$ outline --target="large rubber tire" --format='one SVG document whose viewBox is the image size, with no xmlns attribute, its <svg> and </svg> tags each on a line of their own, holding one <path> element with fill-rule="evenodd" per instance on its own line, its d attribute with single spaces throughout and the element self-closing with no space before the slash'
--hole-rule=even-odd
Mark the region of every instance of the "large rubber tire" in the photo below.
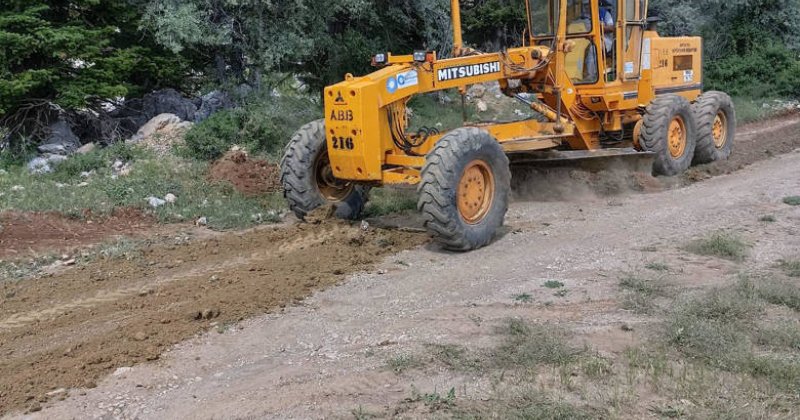
<svg viewBox="0 0 800 420">
<path fill-rule="evenodd" d="M 691 165 L 694 155 L 697 137 L 696 123 L 691 105 L 685 98 L 675 95 L 664 95 L 655 98 L 647 107 L 643 119 L 643 124 L 640 132 L 639 143 L 642 150 L 654 152 L 656 157 L 653 166 L 653 175 L 673 176 L 685 172 Z M 677 156 L 672 154 L 669 142 L 670 126 L 677 118 L 682 121 L 685 134 L 684 144 Z"/>
<path fill-rule="evenodd" d="M 355 220 L 360 216 L 368 199 L 369 187 L 355 184 L 338 199 L 328 199 L 321 192 L 317 174 L 318 159 L 327 157 L 327 147 L 324 120 L 317 120 L 302 126 L 292 137 L 284 152 L 281 162 L 281 181 L 290 210 L 301 220 L 311 211 L 325 204 L 333 204 L 335 208 L 335 216 L 342 219 Z"/>
<path fill-rule="evenodd" d="M 491 242 L 497 231 L 503 224 L 508 207 L 511 176 L 508 159 L 501 147 L 489 133 L 477 128 L 465 127 L 453 130 L 443 136 L 426 156 L 426 162 L 421 173 L 421 181 L 418 187 L 418 209 L 423 214 L 425 227 L 444 248 L 456 251 L 468 251 L 482 247 Z M 492 177 L 492 193 L 485 193 L 492 201 L 484 200 L 486 207 L 477 214 L 483 215 L 478 219 L 468 222 L 459 210 L 458 197 L 459 187 L 466 169 L 479 167 Z M 488 183 L 483 187 L 488 190 Z"/>
<path fill-rule="evenodd" d="M 701 95 L 693 105 L 693 110 L 697 125 L 697 144 L 693 160 L 693 164 L 702 164 L 727 159 L 732 152 L 736 128 L 736 116 L 733 102 L 727 94 L 717 91 L 709 91 Z M 720 115 L 719 123 L 721 127 L 717 127 L 720 144 L 716 143 L 715 126 Z"/>
</svg>

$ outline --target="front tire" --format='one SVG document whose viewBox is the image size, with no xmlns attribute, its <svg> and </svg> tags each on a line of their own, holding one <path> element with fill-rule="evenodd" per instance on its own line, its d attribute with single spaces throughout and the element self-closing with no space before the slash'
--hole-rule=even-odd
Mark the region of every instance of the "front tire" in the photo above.
<svg viewBox="0 0 800 420">
<path fill-rule="evenodd" d="M 736 119 L 734 105 L 730 97 L 726 93 L 715 91 L 709 91 L 701 95 L 693 105 L 693 110 L 697 123 L 698 135 L 693 164 L 702 164 L 727 159 L 732 151 L 736 128 Z"/>
<path fill-rule="evenodd" d="M 421 172 L 421 181 L 418 187 L 418 207 L 425 220 L 425 227 L 444 248 L 456 251 L 468 251 L 482 247 L 491 242 L 497 231 L 503 224 L 508 207 L 511 176 L 508 159 L 501 147 L 489 133 L 478 128 L 464 127 L 452 131 L 443 136 L 426 156 L 426 163 Z"/>
<path fill-rule="evenodd" d="M 335 216 L 342 219 L 351 220 L 357 219 L 362 212 L 367 201 L 369 188 L 364 186 L 337 179 L 333 175 L 328 156 L 324 120 L 317 120 L 302 126 L 293 136 L 286 148 L 281 163 L 281 181 L 290 210 L 301 220 L 311 211 L 325 204 L 332 204 L 335 208 Z"/>
<path fill-rule="evenodd" d="M 684 172 L 691 166 L 696 146 L 697 132 L 694 116 L 691 105 L 685 98 L 675 95 L 664 95 L 656 98 L 647 106 L 639 136 L 639 145 L 643 150 L 654 152 L 656 156 L 653 167 L 653 175 L 675 176 Z"/>
</svg>

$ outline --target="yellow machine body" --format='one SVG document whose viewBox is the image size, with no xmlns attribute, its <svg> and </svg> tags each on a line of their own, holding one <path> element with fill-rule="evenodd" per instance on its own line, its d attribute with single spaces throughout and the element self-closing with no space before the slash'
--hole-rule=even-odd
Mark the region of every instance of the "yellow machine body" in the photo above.
<svg viewBox="0 0 800 420">
<path fill-rule="evenodd" d="M 546 117 L 549 123 L 530 119 L 517 122 L 479 125 L 496 139 L 507 153 L 521 153 L 547 149 L 576 150 L 594 150 L 604 148 L 601 139 L 602 132 L 620 132 L 641 120 L 641 111 L 659 94 L 677 94 L 694 101 L 702 92 L 702 40 L 696 37 L 661 38 L 653 28 L 648 28 L 646 0 L 616 0 L 616 20 L 612 31 L 600 23 L 598 0 L 528 0 L 529 30 L 523 46 L 494 53 L 479 53 L 461 46 L 458 0 L 452 0 L 454 35 L 454 58 L 438 59 L 434 52 L 426 52 L 424 57 L 385 55 L 379 70 L 362 77 L 346 76 L 343 81 L 324 90 L 327 146 L 333 175 L 338 179 L 373 184 L 416 184 L 427 153 L 444 133 L 437 133 L 408 143 L 401 140 L 417 136 L 405 132 L 407 125 L 405 104 L 413 95 L 458 88 L 463 95 L 469 85 L 497 81 L 505 95 L 512 97 L 520 93 L 533 94 L 538 100 L 530 103 L 533 110 Z M 596 64 L 595 78 L 586 75 L 592 53 Z M 547 21 L 557 30 L 548 33 L 535 23 Z M 604 39 L 614 38 L 613 51 L 605 52 Z"/>
</svg>

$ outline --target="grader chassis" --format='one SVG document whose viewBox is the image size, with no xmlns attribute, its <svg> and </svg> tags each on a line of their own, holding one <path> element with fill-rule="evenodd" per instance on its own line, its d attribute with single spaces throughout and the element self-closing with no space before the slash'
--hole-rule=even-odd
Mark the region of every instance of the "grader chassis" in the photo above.
<svg viewBox="0 0 800 420">
<path fill-rule="evenodd" d="M 419 211 L 423 213 L 427 230 L 446 248 L 463 252 L 487 245 L 503 223 L 509 200 L 511 160 L 547 155 L 591 157 L 614 155 L 645 155 L 651 159 L 654 175 L 677 175 L 694 163 L 706 163 L 730 156 L 736 125 L 732 100 L 722 92 L 702 92 L 702 40 L 696 37 L 660 37 L 647 17 L 647 0 L 527 0 L 528 28 L 521 47 L 485 54 L 462 46 L 459 0 L 450 0 L 453 35 L 453 58 L 439 59 L 434 51 L 419 51 L 411 55 L 377 54 L 372 63 L 381 69 L 360 78 L 347 74 L 344 81 L 324 89 L 325 119 L 306 124 L 292 137 L 282 160 L 282 184 L 290 207 L 300 219 L 314 208 L 332 202 L 340 218 L 357 219 L 367 201 L 370 188 L 395 184 L 417 185 Z M 457 88 L 463 96 L 469 85 L 496 81 L 505 95 L 526 101 L 539 118 L 503 123 L 470 124 L 442 133 L 430 129 L 409 134 L 405 103 L 414 95 Z M 614 16 L 611 27 L 600 17 L 603 12 Z"/>
</svg>

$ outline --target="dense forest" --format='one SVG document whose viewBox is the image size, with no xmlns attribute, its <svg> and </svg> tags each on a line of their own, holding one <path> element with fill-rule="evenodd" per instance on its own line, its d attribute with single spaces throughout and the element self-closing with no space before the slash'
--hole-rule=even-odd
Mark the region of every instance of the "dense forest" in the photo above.
<svg viewBox="0 0 800 420">
<path fill-rule="evenodd" d="M 248 96 L 268 94 L 287 81 L 301 81 L 311 94 L 349 72 L 361 74 L 369 71 L 369 57 L 377 51 L 408 51 L 425 48 L 447 56 L 451 42 L 448 0 L 333 0 L 326 2 L 303 0 L 4 0 L 0 16 L 0 117 L 6 130 L 4 147 L 10 147 L 8 127 L 26 118 L 38 106 L 63 109 L 100 109 L 113 99 L 137 97 L 157 89 L 172 88 L 192 97 L 213 90 L 233 90 L 246 84 Z M 725 90 L 735 96 L 754 99 L 799 97 L 800 89 L 800 0 L 651 0 L 651 14 L 661 17 L 660 30 L 664 35 L 703 35 L 707 88 Z M 516 44 L 524 31 L 524 0 L 462 0 L 466 41 L 478 49 L 493 50 Z M 283 133 L 275 124 L 255 130 Z M 247 115 L 237 115 L 241 125 L 247 123 Z"/>
</svg>

